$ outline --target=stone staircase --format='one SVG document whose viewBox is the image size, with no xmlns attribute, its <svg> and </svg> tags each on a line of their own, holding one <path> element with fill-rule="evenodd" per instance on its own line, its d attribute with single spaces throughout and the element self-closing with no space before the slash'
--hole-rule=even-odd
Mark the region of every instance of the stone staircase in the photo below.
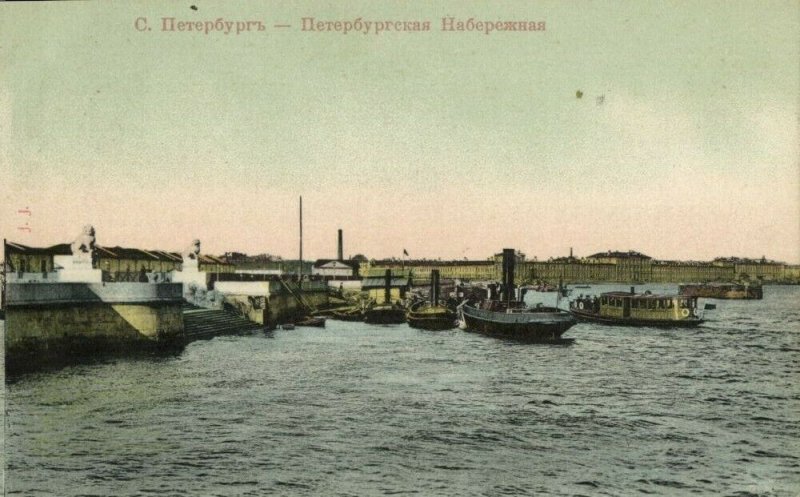
<svg viewBox="0 0 800 497">
<path fill-rule="evenodd" d="M 184 304 L 183 313 L 185 336 L 187 342 L 199 339 L 205 339 L 221 335 L 243 333 L 264 330 L 264 326 L 253 323 L 245 318 L 223 310 L 206 309 L 188 304 Z"/>
</svg>

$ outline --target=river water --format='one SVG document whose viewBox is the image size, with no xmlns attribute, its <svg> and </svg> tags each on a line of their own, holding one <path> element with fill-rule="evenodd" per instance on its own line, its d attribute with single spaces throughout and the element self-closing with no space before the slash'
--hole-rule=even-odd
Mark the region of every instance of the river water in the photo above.
<svg viewBox="0 0 800 497">
<path fill-rule="evenodd" d="M 641 329 L 578 324 L 564 335 L 577 339 L 571 347 L 522 344 L 460 331 L 428 332 L 400 326 L 375 326 L 329 320 L 326 329 L 300 328 L 193 342 L 176 356 L 109 360 L 5 379 L 5 490 L 8 495 L 78 496 L 187 495 L 216 496 L 305 495 L 356 496 L 410 494 L 429 496 L 502 495 L 800 495 L 800 329 L 800 287 L 765 287 L 764 301 L 720 301 L 704 326 L 690 330 Z M 592 293 L 628 287 L 609 285 L 575 292 Z M 672 287 L 643 286 L 641 290 L 676 290 Z"/>
</svg>

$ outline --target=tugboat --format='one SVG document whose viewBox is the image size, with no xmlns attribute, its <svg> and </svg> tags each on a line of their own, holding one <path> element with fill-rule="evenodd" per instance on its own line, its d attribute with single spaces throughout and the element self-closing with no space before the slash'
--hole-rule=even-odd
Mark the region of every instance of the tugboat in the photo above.
<svg viewBox="0 0 800 497">
<path fill-rule="evenodd" d="M 406 313 L 404 308 L 397 304 L 392 303 L 391 298 L 391 289 L 392 281 L 391 270 L 386 270 L 385 274 L 384 299 L 382 303 L 376 303 L 364 310 L 364 322 L 374 324 L 401 324 L 406 322 Z"/>
<path fill-rule="evenodd" d="M 429 303 L 424 302 L 416 305 L 409 310 L 406 315 L 409 326 L 416 328 L 430 330 L 444 330 L 456 327 L 456 316 L 454 312 L 445 306 L 439 304 L 439 293 L 440 289 L 439 282 L 439 270 L 432 270 L 431 275 L 431 298 Z"/>
<path fill-rule="evenodd" d="M 513 249 L 503 249 L 503 299 L 497 299 L 495 294 L 475 307 L 466 302 L 459 306 L 459 315 L 465 329 L 495 336 L 505 337 L 527 342 L 565 344 L 575 340 L 571 338 L 561 339 L 561 335 L 578 322 L 570 313 L 555 307 L 537 306 L 533 308 L 527 308 L 523 301 L 513 299 L 514 291 L 514 277 L 515 253 Z"/>
<path fill-rule="evenodd" d="M 697 297 L 689 297 L 677 295 L 659 295 L 653 294 L 648 291 L 642 294 L 637 294 L 632 286 L 630 292 L 612 292 L 602 293 L 599 297 L 595 296 L 580 297 L 570 302 L 570 312 L 579 320 L 614 325 L 662 327 L 690 327 L 697 326 L 704 321 L 698 310 Z M 706 304 L 706 309 L 714 309 L 713 305 Z"/>
</svg>

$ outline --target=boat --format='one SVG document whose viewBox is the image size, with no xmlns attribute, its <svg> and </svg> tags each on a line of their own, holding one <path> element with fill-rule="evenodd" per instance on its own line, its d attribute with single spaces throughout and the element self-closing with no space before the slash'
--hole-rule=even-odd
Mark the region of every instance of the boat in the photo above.
<svg viewBox="0 0 800 497">
<path fill-rule="evenodd" d="M 364 311 L 363 318 L 364 322 L 372 324 L 401 324 L 406 322 L 406 310 L 401 306 L 394 304 L 378 304 L 370 307 Z"/>
<path fill-rule="evenodd" d="M 572 289 L 565 287 L 560 279 L 557 287 L 546 282 L 540 282 L 534 285 L 530 285 L 520 286 L 524 301 L 524 292 L 531 291 L 542 293 L 558 292 L 561 297 L 566 297 L 570 295 L 572 291 Z"/>
<path fill-rule="evenodd" d="M 456 315 L 454 311 L 443 305 L 439 304 L 439 270 L 431 270 L 431 293 L 430 302 L 424 301 L 415 303 L 405 315 L 410 327 L 429 330 L 442 330 L 451 329 L 456 326 Z"/>
<path fill-rule="evenodd" d="M 352 306 L 344 308 L 337 309 L 332 311 L 331 315 L 332 319 L 344 321 L 364 321 L 364 316 L 361 308 L 356 306 Z"/>
<path fill-rule="evenodd" d="M 295 323 L 296 326 L 311 327 L 325 327 L 326 320 L 324 317 L 314 316 L 309 316 Z"/>
<path fill-rule="evenodd" d="M 722 299 L 759 300 L 763 298 L 763 292 L 761 284 L 737 283 L 703 283 L 701 284 L 687 284 L 679 285 L 679 294 L 683 296 Z"/>
<path fill-rule="evenodd" d="M 444 306 L 435 306 L 426 304 L 414 310 L 409 310 L 406 315 L 409 326 L 416 328 L 430 330 L 445 330 L 454 328 L 456 325 L 456 315 L 454 311 Z"/>
<path fill-rule="evenodd" d="M 406 309 L 398 303 L 392 302 L 392 295 L 391 291 L 393 282 L 391 270 L 385 270 L 383 290 L 382 295 L 376 294 L 370 305 L 365 308 L 363 312 L 363 319 L 366 323 L 375 324 L 401 324 L 406 322 Z"/>
<path fill-rule="evenodd" d="M 574 339 L 564 339 L 560 336 L 578 322 L 570 313 L 557 307 L 538 305 L 534 307 L 527 307 L 524 301 L 512 299 L 514 293 L 514 276 L 515 254 L 514 249 L 503 249 L 503 268 L 502 299 L 487 299 L 479 304 L 463 303 L 458 307 L 459 316 L 464 328 L 471 331 L 528 342 L 545 343 L 571 343 Z"/>
<path fill-rule="evenodd" d="M 704 321 L 698 309 L 697 298 L 678 295 L 661 295 L 648 292 L 636 294 L 632 287 L 630 292 L 608 292 L 595 296 L 580 297 L 570 302 L 570 311 L 578 320 L 613 325 L 663 327 L 690 327 L 697 326 Z M 708 309 L 714 308 L 707 305 Z"/>
<path fill-rule="evenodd" d="M 460 315 L 466 329 L 492 335 L 503 336 L 531 342 L 551 342 L 555 343 L 571 341 L 573 339 L 562 339 L 561 335 L 578 322 L 570 313 L 554 307 L 540 306 L 528 308 L 520 301 L 511 301 L 509 306 L 507 302 L 497 301 L 485 301 L 481 307 L 476 307 L 466 304 L 459 307 Z"/>
</svg>

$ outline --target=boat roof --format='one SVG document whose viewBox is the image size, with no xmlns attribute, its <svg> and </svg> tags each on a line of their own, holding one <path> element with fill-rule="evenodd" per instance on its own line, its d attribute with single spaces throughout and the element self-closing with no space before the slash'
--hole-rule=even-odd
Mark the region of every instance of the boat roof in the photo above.
<svg viewBox="0 0 800 497">
<path fill-rule="evenodd" d="M 680 285 L 686 287 L 690 286 L 711 287 L 719 287 L 742 286 L 748 285 L 752 286 L 756 286 L 758 285 L 748 282 L 709 282 L 705 283 L 690 283 L 682 284 Z"/>
<path fill-rule="evenodd" d="M 643 294 L 639 293 L 633 294 L 629 292 L 621 291 L 616 291 L 614 292 L 606 292 L 601 294 L 601 296 L 607 296 L 625 298 L 638 298 L 653 299 L 676 298 L 693 298 L 691 297 L 674 294 Z"/>
</svg>

